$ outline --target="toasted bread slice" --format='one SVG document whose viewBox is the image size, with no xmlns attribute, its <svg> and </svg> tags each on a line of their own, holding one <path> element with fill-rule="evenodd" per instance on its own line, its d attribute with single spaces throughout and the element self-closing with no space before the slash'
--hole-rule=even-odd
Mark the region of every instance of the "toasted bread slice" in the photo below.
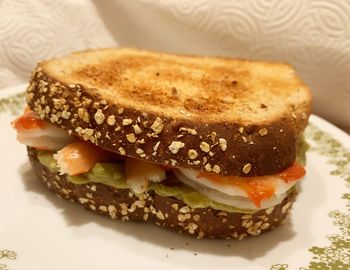
<svg viewBox="0 0 350 270">
<path fill-rule="evenodd" d="M 101 183 L 73 184 L 67 179 L 67 175 L 53 172 L 43 165 L 37 158 L 37 154 L 36 150 L 32 148 L 28 148 L 28 153 L 30 161 L 36 173 L 48 188 L 60 197 L 80 204 L 84 207 L 97 213 L 111 217 L 113 219 L 119 219 L 123 221 L 153 222 L 160 226 L 199 238 L 209 238 L 242 239 L 246 237 L 259 235 L 275 228 L 288 216 L 296 195 L 295 191 L 289 193 L 281 203 L 267 209 L 262 209 L 254 213 L 250 214 L 222 211 L 207 207 L 203 208 L 194 208 L 187 205 L 181 200 L 171 197 L 165 197 L 158 194 L 152 190 L 136 195 L 130 189 L 117 189 Z"/>
<path fill-rule="evenodd" d="M 121 154 L 170 166 L 178 166 L 227 175 L 237 175 L 248 176 L 274 174 L 291 165 L 295 159 L 296 139 L 306 126 L 311 108 L 311 95 L 309 90 L 296 75 L 292 67 L 281 63 L 232 59 L 228 58 L 187 56 L 159 53 L 134 49 L 103 49 L 75 53 L 66 57 L 42 62 L 35 71 L 27 91 L 27 100 L 29 105 L 40 117 L 53 123 L 84 139 L 92 142 L 104 148 Z"/>
</svg>

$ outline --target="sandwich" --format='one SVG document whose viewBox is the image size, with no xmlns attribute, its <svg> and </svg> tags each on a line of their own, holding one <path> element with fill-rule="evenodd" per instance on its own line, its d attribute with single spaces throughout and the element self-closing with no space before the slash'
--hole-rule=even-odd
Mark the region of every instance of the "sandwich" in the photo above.
<svg viewBox="0 0 350 270">
<path fill-rule="evenodd" d="M 209 238 L 240 239 L 261 234 L 277 227 L 288 216 L 297 192 L 296 186 L 306 173 L 303 163 L 306 148 L 303 139 L 303 131 L 307 124 L 311 109 L 311 94 L 307 86 L 300 80 L 291 66 L 283 63 L 215 57 L 206 57 L 170 54 L 125 48 L 78 51 L 65 57 L 40 62 L 33 73 L 26 94 L 27 107 L 22 115 L 11 123 L 17 132 L 17 139 L 27 146 L 28 156 L 34 170 L 46 187 L 62 198 L 80 204 L 85 208 L 121 221 L 148 221 L 173 230 L 199 238 Z"/>
</svg>

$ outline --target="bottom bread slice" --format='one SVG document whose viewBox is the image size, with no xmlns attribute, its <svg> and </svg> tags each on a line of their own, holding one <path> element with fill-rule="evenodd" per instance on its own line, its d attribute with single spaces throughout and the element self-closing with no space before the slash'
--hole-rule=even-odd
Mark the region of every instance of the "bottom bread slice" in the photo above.
<svg viewBox="0 0 350 270">
<path fill-rule="evenodd" d="M 36 149 L 28 148 L 28 155 L 31 163 L 36 173 L 48 188 L 60 197 L 80 204 L 85 208 L 106 216 L 123 221 L 150 221 L 155 223 L 160 226 L 164 227 L 199 238 L 209 238 L 242 239 L 248 236 L 258 235 L 273 229 L 281 223 L 287 216 L 292 206 L 296 193 L 295 191 L 291 192 L 281 203 L 268 209 L 263 209 L 252 214 L 236 213 L 229 212 L 208 208 L 191 208 L 182 201 L 173 197 L 164 197 L 159 195 L 152 190 L 136 195 L 131 190 L 125 189 L 117 189 L 107 185 L 96 183 L 89 183 L 80 185 L 74 184 L 67 180 L 67 176 L 52 172 L 38 161 Z"/>
</svg>

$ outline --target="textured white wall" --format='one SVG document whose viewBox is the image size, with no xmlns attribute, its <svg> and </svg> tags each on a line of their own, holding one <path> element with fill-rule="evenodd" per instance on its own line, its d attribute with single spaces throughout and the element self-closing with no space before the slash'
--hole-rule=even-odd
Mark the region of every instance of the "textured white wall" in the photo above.
<svg viewBox="0 0 350 270">
<path fill-rule="evenodd" d="M 227 55 L 248 58 L 271 59 L 285 61 L 293 65 L 304 80 L 312 89 L 314 96 L 314 111 L 336 124 L 350 128 L 350 0 L 277 0 L 219 1 L 199 0 L 195 1 L 175 0 L 162 1 L 154 0 L 136 0 L 132 1 L 116 0 L 73 1 L 67 0 L 56 1 L 52 0 L 20 1 L 0 0 L 0 88 L 27 80 L 30 71 L 39 60 L 68 53 L 70 51 L 95 47 L 103 47 L 116 45 L 140 47 L 173 52 L 214 55 Z"/>
</svg>

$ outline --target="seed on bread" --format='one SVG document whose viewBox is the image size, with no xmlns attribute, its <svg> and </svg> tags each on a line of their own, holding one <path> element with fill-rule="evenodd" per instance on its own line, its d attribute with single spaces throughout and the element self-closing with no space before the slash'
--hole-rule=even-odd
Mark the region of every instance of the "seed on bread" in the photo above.
<svg viewBox="0 0 350 270">
<path fill-rule="evenodd" d="M 61 114 L 62 118 L 66 119 L 69 119 L 71 114 L 69 111 L 65 110 L 64 111 L 63 110 Z"/>
<path fill-rule="evenodd" d="M 144 154 L 144 150 L 140 148 L 137 148 L 136 151 L 137 154 L 140 155 Z"/>
<path fill-rule="evenodd" d="M 219 174 L 221 170 L 219 166 L 215 164 L 212 169 L 212 171 Z"/>
<path fill-rule="evenodd" d="M 183 142 L 179 141 L 173 141 L 168 147 L 168 148 L 171 152 L 173 154 L 177 154 L 181 148 L 182 148 L 186 145 Z"/>
<path fill-rule="evenodd" d="M 145 142 L 144 138 L 140 139 L 135 142 L 139 144 L 144 144 Z"/>
<path fill-rule="evenodd" d="M 203 164 L 206 164 L 208 160 L 207 157 L 204 156 L 203 159 Z"/>
<path fill-rule="evenodd" d="M 156 133 L 154 134 L 160 134 L 162 132 L 164 125 L 162 119 L 160 117 L 156 117 L 155 121 L 153 123 L 150 128 Z"/>
<path fill-rule="evenodd" d="M 282 213 L 286 213 L 286 211 L 288 211 L 292 205 L 292 202 L 287 202 L 287 203 L 283 205 L 282 209 Z"/>
<path fill-rule="evenodd" d="M 153 152 L 154 150 L 153 155 L 156 155 L 158 149 L 160 144 L 160 141 L 158 141 L 153 147 Z"/>
<path fill-rule="evenodd" d="M 63 106 L 65 105 L 67 101 L 65 100 L 67 99 L 61 98 L 54 98 L 52 99 L 54 106 L 54 108 L 57 110 L 63 110 L 64 108 Z M 39 102 L 41 102 L 41 98 L 40 97 Z"/>
<path fill-rule="evenodd" d="M 122 122 L 123 127 L 124 126 L 128 126 L 128 125 L 132 124 L 132 119 L 123 119 Z"/>
<path fill-rule="evenodd" d="M 127 134 L 126 137 L 129 142 L 134 143 L 136 142 L 136 138 L 134 133 L 129 133 L 131 134 Z"/>
<path fill-rule="evenodd" d="M 111 116 L 108 116 L 107 120 L 107 124 L 111 126 L 114 126 L 116 122 L 116 119 L 114 115 L 109 115 Z"/>
<path fill-rule="evenodd" d="M 158 210 L 156 214 L 156 217 L 161 220 L 164 220 L 165 218 L 165 217 L 162 211 L 160 210 Z"/>
<path fill-rule="evenodd" d="M 94 135 L 94 130 L 90 128 L 86 128 L 84 129 L 80 127 L 78 127 L 75 129 L 75 133 L 76 131 L 83 139 L 87 141 L 88 140 L 92 142 L 96 141 L 95 140 Z"/>
<path fill-rule="evenodd" d="M 218 134 L 214 131 L 212 132 L 211 132 L 209 136 L 211 139 L 213 143 L 215 143 L 217 135 Z"/>
<path fill-rule="evenodd" d="M 193 136 L 197 135 L 197 131 L 195 129 L 191 128 L 180 127 L 179 129 L 180 133 L 182 131 L 184 131 L 191 135 L 195 135 Z"/>
<path fill-rule="evenodd" d="M 189 149 L 188 151 L 188 155 L 190 159 L 196 159 L 198 156 L 198 152 L 194 149 Z"/>
<path fill-rule="evenodd" d="M 242 170 L 244 173 L 244 174 L 248 174 L 250 171 L 252 167 L 253 166 L 249 163 L 245 164 Z"/>
<path fill-rule="evenodd" d="M 206 171 L 211 172 L 212 170 L 211 164 L 210 163 L 206 163 L 204 167 Z"/>
<path fill-rule="evenodd" d="M 111 205 L 108 205 L 107 209 L 110 217 L 113 219 L 117 218 L 116 217 L 117 209 L 115 206 L 116 205 L 109 204 Z"/>
<path fill-rule="evenodd" d="M 188 213 L 190 212 L 190 207 L 188 206 L 184 206 L 180 208 L 179 211 L 181 213 L 185 213 L 183 214 Z"/>
<path fill-rule="evenodd" d="M 85 204 L 85 203 L 89 202 L 89 199 L 82 197 L 81 198 L 80 196 L 79 201 L 81 204 Z"/>
<path fill-rule="evenodd" d="M 101 109 L 97 109 L 96 113 L 94 114 L 94 118 L 97 124 L 99 124 L 99 125 L 103 123 L 105 119 L 105 117 Z"/>
<path fill-rule="evenodd" d="M 268 134 L 268 132 L 266 128 L 263 128 L 258 131 L 258 132 L 260 136 L 264 136 Z"/>
<path fill-rule="evenodd" d="M 209 153 L 210 149 L 210 145 L 206 142 L 202 141 L 200 144 L 200 148 L 203 152 L 208 153 Z"/>
<path fill-rule="evenodd" d="M 133 124 L 133 128 L 136 135 L 137 133 L 137 135 L 142 133 L 142 131 L 140 127 L 139 128 L 138 124 L 135 124 L 134 126 Z"/>
<path fill-rule="evenodd" d="M 178 204 L 177 203 L 173 203 L 172 205 L 171 203 L 171 207 L 176 211 L 178 211 Z"/>
<path fill-rule="evenodd" d="M 227 147 L 227 141 L 223 138 L 219 138 L 219 146 L 222 151 L 226 151 Z"/>
<path fill-rule="evenodd" d="M 78 108 L 78 114 L 79 118 L 83 120 L 83 121 L 88 123 L 89 121 L 89 115 L 88 111 L 84 108 Z"/>
<path fill-rule="evenodd" d="M 40 101 L 41 104 L 44 105 L 45 105 L 46 98 L 44 97 L 46 96 L 41 96 Z"/>
<path fill-rule="evenodd" d="M 103 212 L 107 212 L 107 206 L 103 205 L 100 205 L 98 208 L 99 210 Z"/>
<path fill-rule="evenodd" d="M 192 215 L 194 216 L 192 217 L 195 222 L 198 222 L 200 219 L 200 215 L 198 214 L 194 214 L 196 215 Z"/>
</svg>

